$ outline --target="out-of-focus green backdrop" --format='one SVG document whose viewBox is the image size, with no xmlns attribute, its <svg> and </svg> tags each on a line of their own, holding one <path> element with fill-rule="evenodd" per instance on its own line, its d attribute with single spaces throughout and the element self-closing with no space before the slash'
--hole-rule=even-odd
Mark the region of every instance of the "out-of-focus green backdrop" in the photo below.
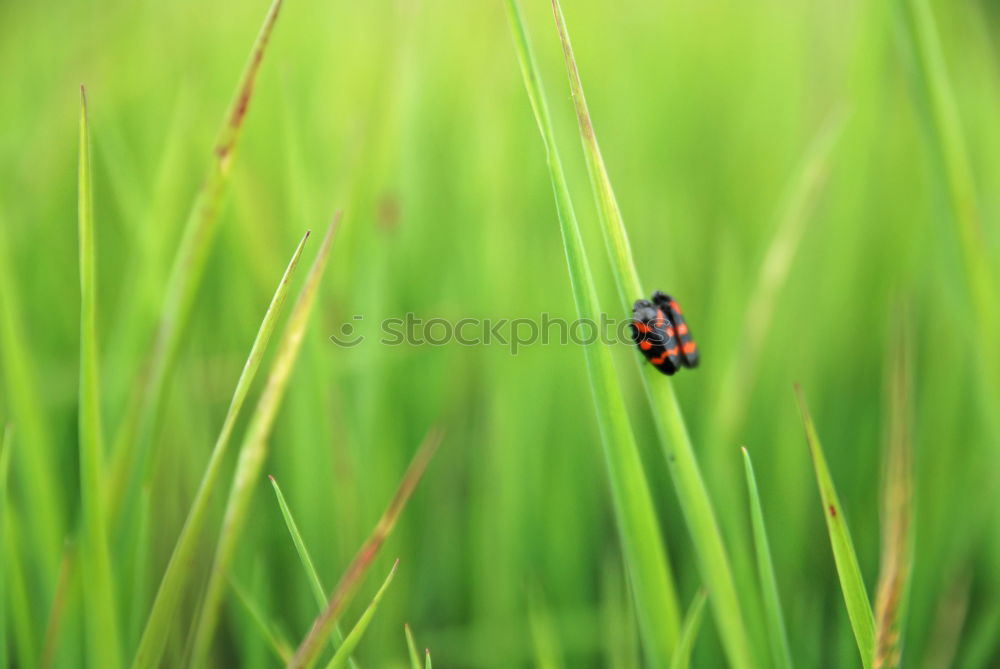
<svg viewBox="0 0 1000 669">
<path fill-rule="evenodd" d="M 264 62 L 213 252 L 155 439 L 153 485 L 147 489 L 150 546 L 112 545 L 120 596 L 134 612 L 122 623 L 131 650 L 200 477 L 251 341 L 282 269 L 304 229 L 321 230 L 338 207 L 346 213 L 313 319 L 272 439 L 267 469 L 282 485 L 327 586 L 332 585 L 379 516 L 423 434 L 438 424 L 447 437 L 374 570 L 382 575 L 398 555 L 400 571 L 356 657 L 365 666 L 404 666 L 403 621 L 408 621 L 440 667 L 509 667 L 533 664 L 538 630 L 550 629 L 567 666 L 631 666 L 621 563 L 582 352 L 576 345 L 528 345 L 514 357 L 504 346 L 380 346 L 378 323 L 411 312 L 424 319 L 575 317 L 547 171 L 500 2 L 287 0 Z M 596 127 L 646 288 L 676 295 L 702 348 L 702 367 L 673 379 L 743 587 L 755 582 L 739 446 L 746 443 L 755 460 L 794 657 L 802 667 L 858 666 L 791 383 L 799 381 L 810 401 L 871 593 L 878 574 L 880 473 L 887 415 L 884 387 L 895 305 L 908 302 L 914 351 L 915 568 L 906 633 L 907 666 L 988 667 L 1000 661 L 1000 398 L 989 394 L 960 248 L 935 142 L 896 2 L 572 2 L 564 6 Z M 1 294 L 27 345 L 21 359 L 34 381 L 66 531 L 78 518 L 76 439 L 79 296 L 76 223 L 77 85 L 87 84 L 93 136 L 104 416 L 111 432 L 142 367 L 181 229 L 266 2 L 142 2 L 0 3 L 0 258 L 8 275 Z M 1000 206 L 1000 64 L 995 4 L 932 2 L 975 180 L 987 255 L 996 260 Z M 233 571 L 271 621 L 294 643 L 307 631 L 316 609 L 266 478 L 261 479 Z M 608 274 L 548 1 L 521 2 L 537 50 L 603 304 L 614 317 L 625 316 Z M 684 603 L 700 587 L 692 550 L 632 364 L 622 364 L 622 379 Z M 776 292 L 760 358 L 743 376 L 739 357 L 759 309 L 751 300 L 772 242 L 788 215 L 800 217 L 802 234 Z M 215 653 L 245 667 L 275 663 L 257 628 L 230 595 Z M 3 548 L 27 564 L 31 627 L 43 634 L 54 576 L 24 541 Z M 32 527 L 32 497 L 14 453 L 10 493 L 22 534 Z M 695 666 L 720 666 L 719 641 L 708 616 L 695 653 Z M 0 420 L 19 426 L 28 408 L 11 395 L 9 368 L 0 389 Z M 207 570 L 225 496 L 219 494 L 195 570 Z M 766 644 L 757 595 L 747 591 L 746 616 L 759 646 Z M 370 338 L 352 349 L 328 341 L 347 321 Z M 829 157 L 810 167 L 810 148 L 825 131 L 833 135 Z M 800 214 L 788 213 L 810 168 L 819 171 Z M 168 665 L 182 653 L 180 632 L 168 648 Z M 195 606 L 188 601 L 178 618 L 183 632 Z M 79 633 L 79 609 L 66 622 Z M 623 363 L 635 352 L 617 345 Z"/>
</svg>

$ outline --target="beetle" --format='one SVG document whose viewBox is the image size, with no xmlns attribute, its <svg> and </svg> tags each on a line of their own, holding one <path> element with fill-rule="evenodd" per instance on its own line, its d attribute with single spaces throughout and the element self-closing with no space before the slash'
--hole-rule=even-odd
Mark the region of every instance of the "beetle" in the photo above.
<svg viewBox="0 0 1000 669">
<path fill-rule="evenodd" d="M 698 347 L 691 334 L 678 304 L 674 298 L 660 290 L 652 293 L 651 300 L 639 299 L 634 303 L 631 327 L 634 341 L 647 360 L 664 374 L 673 375 L 682 367 L 694 368 L 698 365 L 699 357 Z"/>
</svg>

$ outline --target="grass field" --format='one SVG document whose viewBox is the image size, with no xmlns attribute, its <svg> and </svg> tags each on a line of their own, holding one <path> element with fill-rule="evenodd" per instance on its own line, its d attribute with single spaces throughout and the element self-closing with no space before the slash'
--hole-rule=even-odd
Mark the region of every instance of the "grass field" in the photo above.
<svg viewBox="0 0 1000 669">
<path fill-rule="evenodd" d="M 0 663 L 15 667 L 297 666 L 406 667 L 457 667 L 1000 667 L 1000 217 L 1000 12 L 990 2 L 563 2 L 562 40 L 550 1 L 203 2 L 0 2 L 0 536 Z M 628 320 L 633 302 L 657 289 L 676 296 L 700 349 L 701 365 L 668 378 L 647 365 L 631 343 L 561 343 L 559 334 L 580 317 Z"/>
</svg>

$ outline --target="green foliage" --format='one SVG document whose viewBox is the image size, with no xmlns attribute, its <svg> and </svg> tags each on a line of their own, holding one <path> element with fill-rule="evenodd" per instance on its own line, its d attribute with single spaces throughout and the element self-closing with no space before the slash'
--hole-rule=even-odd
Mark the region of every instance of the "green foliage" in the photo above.
<svg viewBox="0 0 1000 669">
<path fill-rule="evenodd" d="M 272 667 L 292 657 L 379 519 L 430 424 L 447 430 L 448 440 L 356 587 L 367 598 L 398 555 L 403 566 L 353 654 L 362 667 L 426 666 L 430 646 L 440 667 L 651 666 L 651 626 L 660 666 L 668 666 L 687 631 L 684 608 L 703 587 L 708 597 L 689 666 L 723 668 L 748 645 L 754 667 L 772 666 L 777 589 L 796 667 L 861 667 L 854 627 L 870 628 L 872 665 L 991 667 L 1000 651 L 1000 498 L 1000 385 L 999 218 L 1000 209 L 999 16 L 995 3 L 906 0 L 896 3 L 563 3 L 569 62 L 549 2 L 521 2 L 538 82 L 547 84 L 551 145 L 560 149 L 563 211 L 572 200 L 579 236 L 556 220 L 552 186 L 502 2 L 93 2 L 0 3 L 0 427 L 10 426 L 0 537 L 0 666 L 69 667 L 120 662 L 189 667 L 206 584 L 213 580 L 216 622 L 201 638 L 204 661 L 227 666 Z M 255 333 L 301 235 L 341 207 L 346 214 L 265 440 L 255 415 L 280 346 L 255 347 Z M 648 367 L 628 341 L 584 348 L 558 339 L 584 306 L 618 321 L 655 288 L 677 295 L 702 352 L 702 366 L 667 379 Z M 409 313 L 423 320 L 549 318 L 548 341 L 510 351 L 494 336 L 482 345 L 381 344 L 382 322 Z M 807 388 L 840 518 L 849 519 L 854 559 L 834 557 L 790 385 Z M 259 447 L 234 526 L 223 529 L 239 447 L 250 439 Z M 354 624 L 368 602 L 342 595 L 314 657 L 328 663 L 336 618 Z M 79 190 L 79 82 L 88 85 L 89 188 Z M 742 444 L 751 445 L 761 507 L 747 503 Z M 280 481 L 295 531 L 276 505 L 265 474 Z M 617 523 L 628 506 L 643 509 L 627 540 Z M 840 607 L 842 570 L 858 607 Z M 596 361 L 602 398 L 596 405 L 587 356 Z M 417 634 L 411 654 L 399 632 L 406 620 Z M 210 575 L 223 534 L 225 571 Z M 338 346 L 346 325 L 364 342 Z M 912 299 L 912 318 L 895 309 L 901 295 Z M 278 340 L 293 305 L 287 303 L 272 336 Z M 306 273 L 300 266 L 286 290 L 298 291 Z M 544 593 L 544 610 L 532 610 L 532 590 Z M 82 193 L 92 195 L 78 231 Z M 906 357 L 893 333 L 907 333 Z"/>
</svg>

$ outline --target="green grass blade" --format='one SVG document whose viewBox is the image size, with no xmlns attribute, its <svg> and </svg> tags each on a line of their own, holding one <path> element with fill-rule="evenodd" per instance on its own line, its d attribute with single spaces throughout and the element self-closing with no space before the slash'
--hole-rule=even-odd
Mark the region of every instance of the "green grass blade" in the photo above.
<svg viewBox="0 0 1000 669">
<path fill-rule="evenodd" d="M 275 478 L 268 475 L 275 493 L 280 510 L 305 572 L 318 607 L 321 612 L 326 606 L 326 593 L 304 541 L 285 498 Z M 343 635 L 338 624 L 333 627 L 331 643 L 335 651 L 343 642 Z M 353 658 L 348 658 L 349 666 L 353 669 L 357 669 Z"/>
<path fill-rule="evenodd" d="M 192 665 L 199 668 L 205 661 L 217 622 L 229 567 L 245 523 L 251 497 L 259 482 L 261 470 L 268 451 L 268 439 L 300 349 L 327 261 L 334 234 L 342 217 L 338 212 L 328 229 L 316 258 L 300 291 L 284 332 L 265 387 L 250 421 L 242 444 L 218 542 L 195 633 L 192 654 Z"/>
<path fill-rule="evenodd" d="M 540 593 L 535 591 L 529 596 L 528 607 L 528 615 L 533 651 L 533 666 L 537 669 L 561 669 L 563 665 L 559 636 L 552 617 L 541 597 Z"/>
<path fill-rule="evenodd" d="M 988 357 L 989 364 L 983 366 L 995 391 L 999 382 L 995 342 L 1000 330 L 1000 314 L 995 297 L 997 285 L 989 250 L 990 245 L 984 232 L 971 160 L 969 156 L 957 102 L 948 73 L 940 38 L 930 4 L 927 0 L 905 0 L 902 4 L 905 28 L 917 62 L 922 95 L 921 99 L 931 120 L 932 138 L 939 157 L 949 200 L 963 255 L 966 274 L 973 306 L 979 317 L 980 354 Z"/>
<path fill-rule="evenodd" d="M 79 126 L 78 205 L 79 248 L 81 302 L 80 317 L 79 439 L 80 486 L 83 526 L 80 555 L 84 579 L 84 599 L 88 657 L 91 665 L 113 669 L 121 664 L 119 627 L 116 613 L 102 491 L 104 441 L 101 417 L 98 351 L 96 327 L 96 261 L 92 195 L 90 145 L 85 91 L 82 86 Z"/>
<path fill-rule="evenodd" d="M 108 488 L 108 506 L 113 528 L 126 496 L 132 495 L 145 475 L 153 434 L 163 398 L 165 385 L 174 365 L 177 349 L 202 278 L 207 258 L 213 243 L 223 199 L 228 189 L 235 151 L 242 133 L 257 77 L 271 34 L 284 0 L 273 0 L 254 44 L 223 125 L 217 136 L 208 170 L 188 218 L 165 291 L 164 303 L 150 358 L 149 371 L 145 384 L 137 384 L 140 395 L 132 401 L 129 411 L 115 439 L 110 484 Z"/>
<path fill-rule="evenodd" d="M 747 449 L 743 446 L 742 451 L 745 467 L 753 533 L 756 553 L 760 587 L 762 591 L 773 666 L 780 669 L 789 669 L 793 666 L 790 653 L 786 629 L 763 513 L 759 492 L 751 459 Z"/>
<path fill-rule="evenodd" d="M 11 260 L 11 247 L 7 233 L 10 223 L 0 215 L 0 371 L 4 384 L 6 406 L 18 428 L 19 442 L 14 465 L 14 482 L 31 492 L 34 519 L 25 540 L 32 544 L 38 560 L 46 575 L 54 574 L 58 567 L 65 526 L 61 510 L 66 506 L 56 472 L 56 462 L 53 451 L 54 446 L 35 371 L 38 367 L 26 342 L 27 327 L 19 297 L 23 292 L 18 289 L 18 273 Z"/>
<path fill-rule="evenodd" d="M 871 669 L 874 649 L 874 622 L 872 610 L 844 514 L 831 476 L 828 469 L 823 451 L 801 389 L 796 385 L 795 389 L 813 462 L 834 558 L 851 625 L 855 636 L 864 667 Z"/>
<path fill-rule="evenodd" d="M 31 600 L 27 588 L 27 581 L 21 546 L 21 530 L 18 514 L 9 503 L 3 510 L 5 519 L 4 526 L 4 541 L 6 549 L 3 553 L 6 571 L 6 581 L 9 585 L 9 601 L 16 661 L 15 666 L 24 667 L 39 667 L 37 631 L 32 624 Z"/>
<path fill-rule="evenodd" d="M 873 662 L 875 669 L 891 669 L 900 666 L 903 646 L 902 635 L 912 569 L 912 487 L 910 393 L 912 371 L 909 337 L 913 324 L 908 317 L 897 318 L 896 332 L 889 356 L 891 362 L 887 398 L 889 424 L 882 489 L 882 531 L 880 577 L 876 590 L 875 621 L 875 650 Z"/>
<path fill-rule="evenodd" d="M 343 643 L 328 664 L 326 669 L 338 669 L 346 666 L 351 655 L 357 647 L 373 617 L 381 600 L 394 577 L 400 560 L 396 559 L 388 575 L 368 606 L 355 625 L 348 634 Z"/>
<path fill-rule="evenodd" d="M 425 648 L 425 662 L 424 669 L 432 669 L 432 659 L 430 650 Z"/>
<path fill-rule="evenodd" d="M 689 608 L 684 620 L 679 642 L 671 662 L 671 669 L 687 669 L 690 665 L 690 658 L 700 627 L 707 596 L 706 592 L 702 588 L 696 595 Z"/>
<path fill-rule="evenodd" d="M 7 628 L 8 610 L 6 556 L 9 549 L 7 545 L 5 521 L 8 504 L 8 478 L 13 429 L 12 425 L 7 424 L 4 429 L 3 437 L 0 443 L 0 666 L 5 668 L 9 665 Z"/>
<path fill-rule="evenodd" d="M 754 663 L 734 579 L 713 506 L 696 460 L 683 416 L 670 383 L 650 365 L 641 362 L 637 355 L 652 411 L 691 537 L 695 545 L 702 579 L 709 586 L 716 622 L 730 662 L 734 667 L 749 667 Z M 624 314 L 630 313 L 632 301 L 644 295 L 632 255 L 628 237 L 596 137 L 562 11 L 557 0 L 553 0 L 553 12 L 562 44 L 590 180 L 600 214 L 601 227 Z"/>
<path fill-rule="evenodd" d="M 711 428 L 716 435 L 709 443 L 721 453 L 720 457 L 730 457 L 729 445 L 733 440 L 734 431 L 743 423 L 764 344 L 770 332 L 779 295 L 785 285 L 811 216 L 828 177 L 832 156 L 846 125 L 847 113 L 839 108 L 828 117 L 810 143 L 787 185 L 779 206 L 778 223 L 759 268 L 754 286 L 748 295 L 742 321 L 740 345 L 732 350 L 719 386 L 717 409 L 711 413 Z"/>
<path fill-rule="evenodd" d="M 260 609 L 243 586 L 238 583 L 234 577 L 230 576 L 230 587 L 236 596 L 237 601 L 243 606 L 254 625 L 258 629 L 272 651 L 281 663 L 287 664 L 291 657 L 291 650 L 286 642 L 278 636 Z"/>
<path fill-rule="evenodd" d="M 406 640 L 409 660 L 410 661 L 411 669 L 421 669 L 421 664 L 412 631 L 409 624 L 404 624 L 404 632 Z"/>
<path fill-rule="evenodd" d="M 279 507 L 294 545 L 307 576 L 314 598 L 322 609 L 326 606 L 326 591 L 321 582 L 311 557 L 278 483 L 274 477 L 269 475 L 269 479 L 274 490 Z"/>
<path fill-rule="evenodd" d="M 201 482 L 162 579 L 133 661 L 133 667 L 155 667 L 159 664 L 176 611 L 191 573 L 189 566 L 206 521 L 209 503 L 217 485 L 235 424 L 254 380 L 282 310 L 309 233 L 306 232 L 294 252 L 266 311 L 242 371 Z"/>
<path fill-rule="evenodd" d="M 596 341 L 584 346 L 589 377 L 605 455 L 605 459 L 625 559 L 633 584 L 642 638 L 651 666 L 667 667 L 679 632 L 679 610 L 666 551 L 609 350 L 601 343 Z M 600 310 L 586 254 L 562 167 L 540 79 L 516 1 L 509 0 L 507 6 L 517 53 L 528 95 L 545 147 L 572 288 L 578 316 L 595 323 Z"/>
<path fill-rule="evenodd" d="M 418 448 L 392 499 L 370 535 L 348 566 L 334 590 L 324 611 L 318 616 L 309 632 L 298 648 L 292 661 L 289 665 L 290 669 L 312 666 L 331 629 L 356 591 L 384 542 L 391 532 L 444 436 L 439 430 L 433 430 Z"/>
</svg>

